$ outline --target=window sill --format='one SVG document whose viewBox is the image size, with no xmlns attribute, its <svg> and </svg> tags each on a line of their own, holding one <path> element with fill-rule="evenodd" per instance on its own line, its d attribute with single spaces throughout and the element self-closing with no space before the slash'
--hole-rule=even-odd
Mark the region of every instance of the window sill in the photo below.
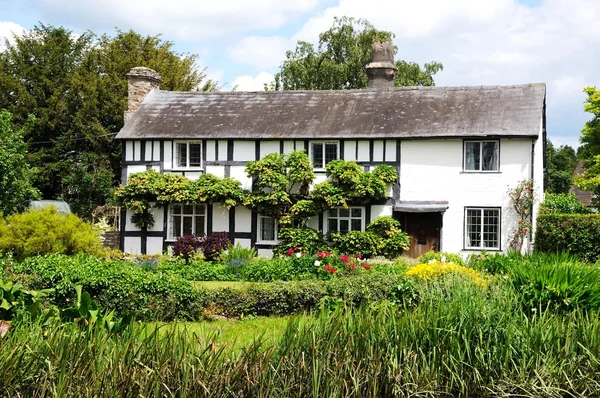
<svg viewBox="0 0 600 398">
<path fill-rule="evenodd" d="M 282 242 L 280 241 L 264 241 L 258 240 L 257 239 L 256 244 L 265 245 L 278 245 Z"/>
<path fill-rule="evenodd" d="M 200 168 L 172 168 L 171 171 L 183 171 L 181 172 L 190 171 L 204 171 L 204 168 L 202 167 L 198 167 Z"/>
<path fill-rule="evenodd" d="M 469 171 L 463 170 L 459 173 L 462 174 L 502 174 L 502 172 L 500 171 Z"/>
<path fill-rule="evenodd" d="M 479 252 L 485 251 L 486 252 L 502 252 L 502 249 L 498 248 L 463 248 L 462 251 Z"/>
</svg>

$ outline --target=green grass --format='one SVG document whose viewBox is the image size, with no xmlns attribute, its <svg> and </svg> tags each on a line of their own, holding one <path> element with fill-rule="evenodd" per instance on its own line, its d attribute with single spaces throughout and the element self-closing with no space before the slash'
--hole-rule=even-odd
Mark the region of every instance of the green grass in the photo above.
<svg viewBox="0 0 600 398">
<path fill-rule="evenodd" d="M 286 317 L 254 317 L 240 320 L 220 319 L 197 322 L 155 323 L 147 324 L 148 330 L 152 331 L 158 326 L 160 331 L 166 333 L 173 331 L 178 331 L 191 336 L 195 336 L 203 341 L 211 341 L 217 347 L 222 347 L 228 350 L 236 351 L 248 346 L 257 340 L 261 340 L 265 346 L 272 346 L 277 344 L 281 338 L 287 325 L 292 317 L 288 316 Z M 306 319 L 309 316 L 299 316 Z"/>
</svg>

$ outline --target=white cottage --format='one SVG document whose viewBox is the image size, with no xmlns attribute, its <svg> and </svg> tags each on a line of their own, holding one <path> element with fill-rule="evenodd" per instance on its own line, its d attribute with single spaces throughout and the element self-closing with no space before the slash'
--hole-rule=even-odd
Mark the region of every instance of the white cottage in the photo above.
<svg viewBox="0 0 600 398">
<path fill-rule="evenodd" d="M 394 68 L 389 45 L 375 45 L 374 62 L 366 67 L 371 80 L 369 89 L 340 91 L 232 92 L 172 92 L 159 90 L 160 76 L 149 68 L 133 68 L 129 75 L 129 106 L 124 127 L 117 136 L 123 143 L 123 184 L 131 173 L 154 169 L 162 173 L 176 173 L 194 179 L 205 173 L 236 178 L 249 190 L 253 184 L 244 172 L 246 161 L 257 160 L 270 153 L 288 153 L 294 150 L 306 150 L 314 166 L 318 183 L 325 180 L 324 166 L 332 159 L 354 160 L 366 170 L 380 164 L 394 165 L 400 178 L 391 188 L 387 200 L 369 206 L 332 209 L 311 220 L 311 227 L 324 231 L 364 229 L 366 224 L 380 215 L 392 215 L 400 221 L 413 242 L 408 254 L 416 256 L 432 249 L 466 254 L 483 250 L 505 252 L 518 220 L 506 191 L 525 179 L 534 180 L 537 201 L 533 209 L 533 225 L 543 190 L 546 84 L 463 87 L 393 87 Z M 126 252 L 151 254 L 163 252 L 180 235 L 191 233 L 198 235 L 224 231 L 244 246 L 257 248 L 260 254 L 268 255 L 277 241 L 277 222 L 240 206 L 228 210 L 218 205 L 185 205 L 173 203 L 169 207 L 152 209 L 156 223 L 147 231 L 138 229 L 130 221 L 131 211 L 122 212 L 121 247 Z"/>
</svg>

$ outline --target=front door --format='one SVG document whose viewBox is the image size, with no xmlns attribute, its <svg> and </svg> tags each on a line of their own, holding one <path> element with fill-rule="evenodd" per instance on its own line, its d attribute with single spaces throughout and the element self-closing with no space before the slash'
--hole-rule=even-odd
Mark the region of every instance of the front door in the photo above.
<svg viewBox="0 0 600 398">
<path fill-rule="evenodd" d="M 416 258 L 429 251 L 439 251 L 440 247 L 440 233 L 442 226 L 442 213 L 438 212 L 424 213 L 417 213 L 399 212 L 394 215 L 401 222 L 402 230 L 410 236 L 410 247 L 405 253 L 408 257 Z"/>
</svg>

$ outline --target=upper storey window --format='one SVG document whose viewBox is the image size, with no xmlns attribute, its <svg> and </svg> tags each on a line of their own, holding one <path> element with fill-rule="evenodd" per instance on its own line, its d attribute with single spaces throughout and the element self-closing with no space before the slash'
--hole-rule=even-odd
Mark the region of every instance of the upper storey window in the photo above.
<svg viewBox="0 0 600 398">
<path fill-rule="evenodd" d="M 176 141 L 174 144 L 174 168 L 179 169 L 200 169 L 202 166 L 202 141 Z"/>
<path fill-rule="evenodd" d="M 317 169 L 324 169 L 326 165 L 330 162 L 339 158 L 339 143 L 335 141 L 310 141 L 310 152 L 309 154 L 313 167 Z"/>
<path fill-rule="evenodd" d="M 466 171 L 481 171 L 485 172 L 490 171 L 499 171 L 499 140 L 483 140 L 479 141 L 464 141 L 464 165 L 463 169 Z"/>
</svg>

